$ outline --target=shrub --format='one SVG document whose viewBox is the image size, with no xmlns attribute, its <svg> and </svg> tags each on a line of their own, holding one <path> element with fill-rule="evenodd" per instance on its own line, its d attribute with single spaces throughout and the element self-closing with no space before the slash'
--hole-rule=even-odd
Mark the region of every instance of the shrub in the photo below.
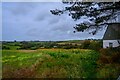
<svg viewBox="0 0 120 80">
<path fill-rule="evenodd" d="M 9 50 L 11 49 L 7 46 L 5 45 L 4 45 L 3 44 L 2 49 Z"/>
<path fill-rule="evenodd" d="M 102 48 L 102 41 L 90 40 L 85 40 L 81 45 L 80 49 L 81 48 L 86 49 L 90 49 L 98 51 Z"/>
<path fill-rule="evenodd" d="M 100 41 L 91 41 L 90 46 L 89 44 L 89 49 L 92 49 L 98 51 L 102 48 L 102 42 Z"/>
<path fill-rule="evenodd" d="M 36 47 L 32 47 L 29 49 L 34 50 L 39 49 Z"/>
<path fill-rule="evenodd" d="M 111 58 L 113 62 L 118 63 L 120 63 L 120 53 L 118 52 L 114 53 L 113 53 Z"/>
<path fill-rule="evenodd" d="M 120 48 L 118 46 L 117 48 L 113 48 L 101 49 L 100 52 L 100 56 L 99 61 L 102 63 L 120 63 Z"/>
<path fill-rule="evenodd" d="M 82 48 L 84 49 L 88 49 L 90 44 L 90 41 L 89 40 L 85 40 L 82 44 Z"/>
</svg>

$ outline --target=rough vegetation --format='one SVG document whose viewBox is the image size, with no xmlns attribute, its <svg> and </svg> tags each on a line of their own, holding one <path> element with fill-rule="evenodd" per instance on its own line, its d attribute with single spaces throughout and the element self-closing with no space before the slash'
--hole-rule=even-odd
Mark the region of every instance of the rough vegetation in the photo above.
<svg viewBox="0 0 120 80">
<path fill-rule="evenodd" d="M 64 41 L 24 41 L 16 42 L 18 41 L 10 42 L 5 42 L 5 40 L 2 44 L 2 49 L 5 50 L 25 50 L 23 49 L 28 50 L 34 50 L 42 48 L 43 49 L 44 48 L 48 48 L 46 49 L 50 48 L 54 48 L 65 49 L 74 49 L 72 48 L 77 49 L 87 49 L 100 50 L 98 49 L 102 48 L 102 41 L 100 40 L 94 40 L 90 39 L 92 40 L 88 39 L 90 40 L 78 40 Z"/>
<path fill-rule="evenodd" d="M 120 48 L 112 48 L 102 49 L 102 42 L 98 40 L 85 40 L 83 41 L 77 42 L 79 41 L 70 41 L 50 42 L 38 42 L 40 41 L 34 42 L 9 42 L 4 42 L 2 46 L 5 46 L 9 48 L 1 47 L 3 48 L 2 53 L 2 62 L 3 78 L 84 78 L 89 80 L 95 78 L 106 79 L 114 79 L 118 78 L 120 71 Z M 37 45 L 37 48 L 36 49 L 32 49 L 30 48 L 36 47 Z"/>
<path fill-rule="evenodd" d="M 120 47 L 116 47 L 118 48 L 110 48 L 104 49 L 100 49 L 100 55 L 98 60 L 97 63 L 99 67 L 98 68 L 98 72 L 97 73 L 99 77 L 103 77 L 107 78 L 114 77 L 118 77 L 120 74 Z"/>
<path fill-rule="evenodd" d="M 3 50 L 3 55 L 2 59 L 3 67 L 3 78 L 32 78 L 30 77 L 37 78 L 92 78 L 96 77 L 96 70 L 97 66 L 96 62 L 98 58 L 98 53 L 92 50 L 87 50 L 73 49 L 69 50 L 63 49 L 38 49 L 40 50 L 33 51 L 29 52 L 31 51 L 26 52 L 19 50 L 20 51 L 7 50 Z"/>
</svg>

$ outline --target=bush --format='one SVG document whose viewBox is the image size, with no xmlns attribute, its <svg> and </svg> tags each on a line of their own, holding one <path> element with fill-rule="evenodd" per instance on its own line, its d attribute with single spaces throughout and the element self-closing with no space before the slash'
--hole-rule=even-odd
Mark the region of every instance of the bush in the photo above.
<svg viewBox="0 0 120 80">
<path fill-rule="evenodd" d="M 89 44 L 89 49 L 92 49 L 98 51 L 102 48 L 102 42 L 100 41 L 91 41 L 90 46 Z"/>
<path fill-rule="evenodd" d="M 85 40 L 82 44 L 82 48 L 84 49 L 88 49 L 90 44 L 90 40 Z"/>
<path fill-rule="evenodd" d="M 102 41 L 89 40 L 85 40 L 81 45 L 81 48 L 84 49 L 90 49 L 98 51 L 102 48 Z"/>
<path fill-rule="evenodd" d="M 120 53 L 118 52 L 114 53 L 113 53 L 111 58 L 113 62 L 118 63 L 120 63 Z"/>
<path fill-rule="evenodd" d="M 10 48 L 8 46 L 4 45 L 3 44 L 2 49 L 6 50 L 10 50 Z"/>
<path fill-rule="evenodd" d="M 32 47 L 29 49 L 34 50 L 39 49 L 36 47 Z"/>
<path fill-rule="evenodd" d="M 102 63 L 120 63 L 120 48 L 118 46 L 117 48 L 113 48 L 101 49 L 100 52 L 100 56 L 99 61 Z"/>
</svg>

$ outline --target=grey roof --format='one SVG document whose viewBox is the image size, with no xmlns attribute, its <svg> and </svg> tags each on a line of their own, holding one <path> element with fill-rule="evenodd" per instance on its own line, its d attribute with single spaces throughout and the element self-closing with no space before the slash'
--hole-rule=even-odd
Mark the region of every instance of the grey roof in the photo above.
<svg viewBox="0 0 120 80">
<path fill-rule="evenodd" d="M 109 23 L 106 31 L 103 37 L 103 40 L 118 40 L 119 39 L 120 41 L 120 23 Z"/>
</svg>

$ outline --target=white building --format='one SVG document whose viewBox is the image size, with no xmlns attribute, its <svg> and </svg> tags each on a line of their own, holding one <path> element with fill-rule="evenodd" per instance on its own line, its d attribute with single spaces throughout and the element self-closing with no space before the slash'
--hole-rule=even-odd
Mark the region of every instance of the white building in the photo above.
<svg viewBox="0 0 120 80">
<path fill-rule="evenodd" d="M 117 47 L 120 46 L 120 23 L 109 23 L 106 31 L 103 38 L 103 48 L 113 47 Z"/>
</svg>

